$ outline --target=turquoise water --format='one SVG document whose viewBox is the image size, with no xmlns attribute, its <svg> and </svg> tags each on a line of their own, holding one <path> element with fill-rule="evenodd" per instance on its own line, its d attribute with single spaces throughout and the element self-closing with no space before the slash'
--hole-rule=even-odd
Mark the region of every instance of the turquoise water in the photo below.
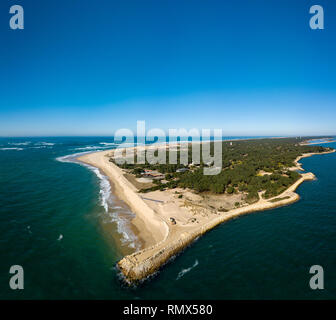
<svg viewBox="0 0 336 320">
<path fill-rule="evenodd" d="M 125 287 L 119 279 L 115 264 L 121 258 L 120 245 L 126 250 L 134 250 L 135 235 L 131 234 L 127 224 L 132 214 L 124 205 L 110 194 L 109 186 L 103 176 L 93 169 L 71 162 L 72 158 L 67 155 L 113 147 L 112 138 L 24 138 L 20 139 L 0 139 L 0 299 L 213 299 L 336 299 L 336 153 L 301 159 L 304 169 L 314 172 L 318 180 L 302 184 L 298 190 L 302 200 L 289 206 L 244 216 L 221 225 L 199 239 L 173 262 L 164 267 L 155 277 L 136 288 Z M 325 273 L 325 290 L 314 291 L 309 288 L 309 267 L 315 264 L 323 265 Z M 25 289 L 20 291 L 9 290 L 9 267 L 16 264 L 21 265 L 25 272 Z M 336 148 L 335 142 L 326 145 Z"/>
</svg>

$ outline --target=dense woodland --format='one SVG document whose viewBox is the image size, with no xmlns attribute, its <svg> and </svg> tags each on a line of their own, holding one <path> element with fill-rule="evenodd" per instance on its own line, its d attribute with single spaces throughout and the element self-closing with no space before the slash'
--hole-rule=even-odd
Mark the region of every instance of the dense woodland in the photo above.
<svg viewBox="0 0 336 320">
<path fill-rule="evenodd" d="M 140 190 L 140 192 L 147 192 L 155 190 L 163 190 L 167 188 L 174 188 L 179 187 L 192 189 L 199 193 L 206 192 L 221 194 L 225 193 L 230 194 L 241 192 L 245 193 L 247 202 L 252 203 L 258 200 L 258 191 L 265 191 L 264 198 L 270 198 L 279 195 L 292 184 L 300 178 L 300 174 L 287 169 L 294 166 L 294 160 L 303 153 L 318 152 L 324 152 L 331 149 L 313 145 L 301 145 L 299 144 L 308 138 L 282 138 L 280 139 L 264 139 L 232 141 L 232 146 L 229 141 L 219 142 L 211 142 L 211 149 L 213 153 L 214 143 L 222 143 L 222 171 L 217 175 L 203 175 L 203 167 L 207 165 L 202 162 L 198 165 L 192 167 L 191 146 L 188 151 L 189 156 L 188 165 L 183 165 L 179 163 L 175 165 L 168 164 L 168 151 L 167 154 L 167 164 L 160 164 L 152 165 L 148 163 L 144 164 L 134 164 L 124 164 L 119 167 L 129 170 L 139 178 L 145 168 L 155 170 L 165 174 L 165 182 L 155 181 L 155 186 L 145 189 Z M 181 173 L 176 172 L 177 168 L 188 168 L 188 171 Z"/>
</svg>

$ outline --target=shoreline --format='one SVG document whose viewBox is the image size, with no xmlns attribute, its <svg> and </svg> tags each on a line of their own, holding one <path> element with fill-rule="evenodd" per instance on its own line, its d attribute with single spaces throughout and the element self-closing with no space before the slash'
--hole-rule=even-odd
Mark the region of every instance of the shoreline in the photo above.
<svg viewBox="0 0 336 320">
<path fill-rule="evenodd" d="M 319 139 L 311 139 L 306 141 L 300 144 L 303 145 L 314 145 L 325 144 L 332 143 L 336 142 L 335 137 L 331 138 Z"/>
<path fill-rule="evenodd" d="M 109 161 L 107 155 L 115 150 L 112 149 L 83 155 L 77 158 L 77 160 L 95 167 L 102 171 L 109 179 L 110 182 L 113 186 L 113 190 L 118 198 L 125 202 L 135 214 L 137 216 L 131 221 L 133 229 L 135 227 L 135 232 L 143 243 L 145 247 L 151 246 L 160 241 L 165 239 L 168 233 L 168 226 L 156 216 L 154 211 L 145 203 L 137 192 L 135 187 L 123 176 L 123 171 L 118 167 Z"/>
<path fill-rule="evenodd" d="M 183 215 L 182 210 L 176 204 L 172 204 L 172 197 L 168 191 L 161 192 L 159 196 L 171 196 L 159 204 L 155 203 L 149 199 L 145 199 L 137 192 L 137 188 L 129 181 L 124 177 L 124 171 L 110 161 L 108 156 L 115 150 L 107 150 L 88 154 L 78 157 L 77 160 L 93 166 L 102 171 L 109 179 L 111 184 L 113 184 L 116 196 L 125 202 L 137 216 L 130 223 L 137 229 L 137 233 L 140 239 L 144 244 L 144 249 L 128 255 L 121 259 L 117 264 L 124 277 L 125 281 L 131 284 L 145 279 L 154 273 L 171 258 L 182 250 L 200 236 L 222 223 L 238 216 L 249 213 L 271 209 L 297 202 L 301 197 L 294 191 L 300 186 L 302 182 L 315 179 L 314 173 L 301 173 L 301 178 L 278 196 L 265 200 L 259 195 L 259 200 L 255 203 L 230 210 L 226 212 L 218 212 L 200 220 L 199 225 L 186 224 L 171 225 L 167 213 L 173 211 L 175 215 L 179 209 Z M 310 153 L 304 154 L 296 158 L 294 162 L 296 166 L 289 169 L 303 171 L 302 166 L 299 161 L 303 158 L 318 154 L 327 154 L 335 152 L 335 150 L 319 153 Z M 158 195 L 153 192 L 153 197 Z"/>
</svg>

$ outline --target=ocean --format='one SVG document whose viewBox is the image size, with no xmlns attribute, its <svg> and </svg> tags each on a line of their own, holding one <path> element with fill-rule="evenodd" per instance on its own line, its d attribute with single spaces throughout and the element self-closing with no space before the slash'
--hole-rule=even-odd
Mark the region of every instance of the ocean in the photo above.
<svg viewBox="0 0 336 320">
<path fill-rule="evenodd" d="M 124 203 L 115 197 L 106 178 L 95 168 L 76 163 L 73 155 L 98 150 L 105 150 L 116 146 L 111 137 L 61 137 L 57 138 L 0 138 L 0 299 L 336 299 L 336 153 L 305 158 L 300 161 L 304 169 L 317 175 L 317 180 L 303 183 L 297 191 L 302 198 L 297 203 L 276 209 L 245 215 L 220 225 L 199 239 L 158 272 L 154 277 L 135 287 L 127 287 L 121 280 L 115 265 L 125 252 L 135 250 L 137 245 L 136 236 L 128 226 L 133 214 Z M 321 265 L 324 269 L 325 290 L 312 290 L 309 286 L 311 265 Z M 10 270 L 11 265 L 21 265 L 24 270 L 24 290 L 13 290 L 9 288 Z M 325 146 L 336 147 L 336 142 Z"/>
</svg>

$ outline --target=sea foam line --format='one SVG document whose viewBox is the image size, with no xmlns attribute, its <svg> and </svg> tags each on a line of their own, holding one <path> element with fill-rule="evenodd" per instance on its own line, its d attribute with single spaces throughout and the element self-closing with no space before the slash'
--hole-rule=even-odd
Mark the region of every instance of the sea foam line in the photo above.
<svg viewBox="0 0 336 320">
<path fill-rule="evenodd" d="M 184 269 L 181 270 L 178 275 L 176 279 L 177 280 L 178 280 L 182 277 L 187 273 L 197 266 L 198 264 L 198 260 L 196 259 L 195 263 L 191 267 Z"/>
<path fill-rule="evenodd" d="M 14 148 L 0 148 L 1 151 L 7 151 L 12 150 L 21 151 L 25 149 L 22 148 L 12 147 Z"/>
<path fill-rule="evenodd" d="M 35 145 L 48 146 L 54 146 L 55 144 L 56 143 L 46 142 L 39 142 L 35 143 Z"/>
<path fill-rule="evenodd" d="M 119 144 L 114 143 L 100 142 L 99 144 L 107 146 L 116 146 Z"/>
<path fill-rule="evenodd" d="M 30 144 L 31 142 L 29 141 L 25 141 L 27 142 L 8 142 L 9 145 L 20 146 L 25 146 Z"/>
<path fill-rule="evenodd" d="M 100 189 L 99 193 L 100 203 L 103 208 L 104 208 L 105 214 L 103 221 L 104 223 L 108 223 L 112 222 L 116 224 L 118 233 L 122 236 L 121 238 L 121 242 L 126 245 L 137 250 L 141 248 L 137 237 L 132 231 L 130 227 L 130 221 L 135 215 L 130 211 L 118 206 L 115 206 L 113 196 L 111 190 L 111 185 L 107 176 L 103 175 L 99 169 L 90 165 L 84 163 L 77 160 L 77 157 L 91 152 L 89 151 L 86 152 L 76 153 L 56 158 L 57 161 L 65 163 L 76 163 L 82 165 L 90 170 L 95 173 L 99 180 L 99 185 Z"/>
</svg>

